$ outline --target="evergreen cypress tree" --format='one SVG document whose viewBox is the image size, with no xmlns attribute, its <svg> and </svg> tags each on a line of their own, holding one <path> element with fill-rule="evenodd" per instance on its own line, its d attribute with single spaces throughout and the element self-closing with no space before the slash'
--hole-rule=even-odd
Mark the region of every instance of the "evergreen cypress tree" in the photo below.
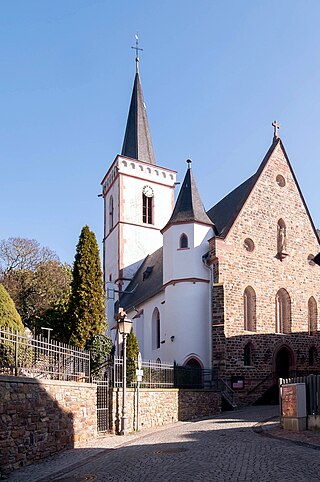
<svg viewBox="0 0 320 482">
<path fill-rule="evenodd" d="M 86 224 L 82 229 L 76 251 L 75 260 L 73 270 L 73 280 L 71 286 L 71 296 L 69 310 L 69 339 L 70 343 L 79 347 L 83 348 L 86 344 L 94 335 L 103 333 L 106 329 L 105 311 L 102 272 L 100 263 L 99 250 L 95 235 Z"/>
<path fill-rule="evenodd" d="M 137 338 L 133 329 L 127 337 L 127 351 L 126 355 L 127 363 L 127 385 L 130 386 L 132 382 L 136 381 L 136 374 L 137 362 L 139 350 L 139 346 Z"/>
<path fill-rule="evenodd" d="M 0 326 L 3 327 L 9 328 L 13 330 L 19 330 L 20 332 L 24 332 L 24 327 L 19 314 L 16 309 L 13 301 L 9 294 L 3 286 L 4 285 L 0 284 Z"/>
</svg>

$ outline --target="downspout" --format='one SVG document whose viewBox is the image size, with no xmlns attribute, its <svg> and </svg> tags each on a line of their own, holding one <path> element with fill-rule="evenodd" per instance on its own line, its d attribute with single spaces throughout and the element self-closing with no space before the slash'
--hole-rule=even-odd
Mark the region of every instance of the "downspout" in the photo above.
<svg viewBox="0 0 320 482">
<path fill-rule="evenodd" d="M 213 285 L 213 265 L 208 265 L 208 258 L 210 258 L 210 252 L 207 252 L 206 254 L 202 256 L 202 260 L 204 265 L 209 271 L 209 325 L 209 354 L 210 368 L 212 371 L 212 307 Z"/>
</svg>

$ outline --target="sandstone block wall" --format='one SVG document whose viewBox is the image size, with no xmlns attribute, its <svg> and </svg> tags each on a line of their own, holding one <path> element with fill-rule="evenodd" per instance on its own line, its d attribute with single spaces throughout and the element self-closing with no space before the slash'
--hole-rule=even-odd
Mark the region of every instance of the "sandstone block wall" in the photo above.
<svg viewBox="0 0 320 482">
<path fill-rule="evenodd" d="M 221 411 L 221 396 L 218 392 L 211 390 L 158 389 L 140 389 L 139 402 L 139 430 L 152 427 L 161 426 L 181 420 L 185 421 L 208 416 L 213 416 Z M 137 391 L 134 389 L 127 389 L 127 408 L 128 430 L 132 431 L 137 429 Z M 113 392 L 113 404 L 112 413 L 113 429 L 116 433 L 120 430 L 122 411 L 122 390 L 118 389 Z"/>
<path fill-rule="evenodd" d="M 46 457 L 61 450 L 73 447 L 96 436 L 97 432 L 96 411 L 96 385 L 92 384 L 32 379 L 28 378 L 0 376 L 0 475 L 5 474 L 11 470 L 31 463 L 35 460 Z"/>
<path fill-rule="evenodd" d="M 179 389 L 179 408 L 178 419 L 182 421 L 192 420 L 193 419 L 213 416 L 221 411 L 221 393 L 211 390 L 193 390 Z"/>
</svg>

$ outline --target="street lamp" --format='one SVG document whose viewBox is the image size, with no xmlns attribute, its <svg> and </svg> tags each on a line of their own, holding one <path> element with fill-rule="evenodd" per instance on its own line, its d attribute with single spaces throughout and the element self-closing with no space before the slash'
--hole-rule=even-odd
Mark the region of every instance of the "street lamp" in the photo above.
<svg viewBox="0 0 320 482">
<path fill-rule="evenodd" d="M 126 349 L 127 337 L 129 333 L 130 335 L 132 325 L 132 321 L 128 318 L 125 311 L 120 307 L 119 310 L 117 317 L 116 317 L 118 329 L 123 338 L 123 364 L 122 385 L 123 385 L 122 404 L 121 430 L 120 433 L 122 435 L 126 435 L 127 431 L 126 403 Z"/>
</svg>

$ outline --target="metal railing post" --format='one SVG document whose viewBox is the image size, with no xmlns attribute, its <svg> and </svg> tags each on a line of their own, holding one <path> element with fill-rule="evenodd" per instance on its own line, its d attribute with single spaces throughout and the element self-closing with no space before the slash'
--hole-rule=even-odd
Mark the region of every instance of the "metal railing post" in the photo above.
<svg viewBox="0 0 320 482">
<path fill-rule="evenodd" d="M 18 374 L 18 350 L 19 346 L 18 335 L 18 330 L 16 330 L 15 333 L 16 340 L 15 343 L 15 376 L 19 375 Z"/>
</svg>

